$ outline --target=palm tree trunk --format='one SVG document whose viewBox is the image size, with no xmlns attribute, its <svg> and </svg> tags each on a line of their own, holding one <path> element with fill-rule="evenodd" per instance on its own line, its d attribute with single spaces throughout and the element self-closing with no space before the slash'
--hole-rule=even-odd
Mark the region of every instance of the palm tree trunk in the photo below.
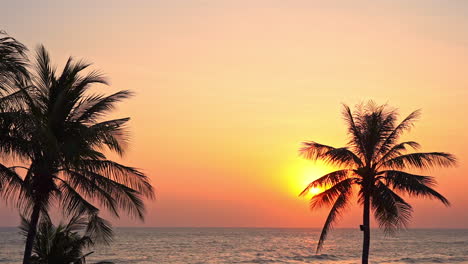
<svg viewBox="0 0 468 264">
<path fill-rule="evenodd" d="M 40 213 L 40 206 L 36 203 L 33 208 L 33 212 L 32 212 L 30 221 L 30 225 L 27 236 L 24 254 L 23 260 L 23 264 L 30 264 L 30 260 L 32 253 L 33 246 L 37 231 L 37 227 L 39 219 Z"/>
<path fill-rule="evenodd" d="M 363 243 L 362 260 L 362 264 L 368 264 L 369 253 L 370 243 L 370 199 L 369 194 L 364 194 L 364 202 L 363 221 L 363 225 L 361 230 L 363 231 Z"/>
</svg>

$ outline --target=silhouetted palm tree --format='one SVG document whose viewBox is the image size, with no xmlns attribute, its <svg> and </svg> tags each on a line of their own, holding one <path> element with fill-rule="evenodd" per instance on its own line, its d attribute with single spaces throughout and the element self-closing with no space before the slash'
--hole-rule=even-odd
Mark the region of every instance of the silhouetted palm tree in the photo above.
<svg viewBox="0 0 468 264">
<path fill-rule="evenodd" d="M 109 160 L 103 152 L 107 150 L 123 155 L 128 137 L 125 127 L 129 118 L 125 118 L 102 121 L 103 118 L 113 110 L 118 102 L 131 96 L 131 92 L 124 90 L 107 96 L 99 93 L 90 93 L 90 85 L 95 84 L 108 84 L 102 75 L 95 71 L 84 72 L 91 64 L 69 58 L 61 74 L 57 75 L 55 68 L 51 66 L 48 52 L 42 46 L 37 49 L 36 61 L 31 80 L 20 87 L 19 91 L 1 101 L 6 104 L 21 105 L 20 109 L 0 115 L 0 154 L 19 157 L 28 167 L 0 167 L 0 180 L 4 183 L 3 194 L 8 200 L 16 199 L 18 205 L 29 218 L 31 224 L 26 241 L 23 263 L 28 264 L 36 234 L 36 226 L 41 215 L 46 215 L 50 207 L 55 203 L 62 207 L 65 214 L 72 215 L 85 215 L 96 220 L 96 229 L 107 230 L 105 222 L 98 216 L 99 208 L 92 203 L 97 203 L 118 217 L 121 209 L 132 215 L 143 219 L 144 211 L 143 197 L 153 198 L 153 190 L 147 177 L 137 169 Z M 21 177 L 16 169 L 26 169 L 25 177 Z"/>
<path fill-rule="evenodd" d="M 412 127 L 414 121 L 420 116 L 420 111 L 413 112 L 400 123 L 396 123 L 398 115 L 397 111 L 390 109 L 386 105 L 378 106 L 371 102 L 365 105 L 358 106 L 354 114 L 345 104 L 343 113 L 348 129 L 349 141 L 346 147 L 336 148 L 311 141 L 304 143 L 304 147 L 300 149 L 300 153 L 307 158 L 313 160 L 323 160 L 329 164 L 343 168 L 325 175 L 309 184 L 300 195 L 305 195 L 312 187 L 321 187 L 326 190 L 312 197 L 310 203 L 310 208 L 315 209 L 325 206 L 330 206 L 331 210 L 324 225 L 317 247 L 317 253 L 321 249 L 329 231 L 345 207 L 349 205 L 353 192 L 357 191 L 359 203 L 363 205 L 363 224 L 361 228 L 364 234 L 363 242 L 362 263 L 368 264 L 370 237 L 370 213 L 371 207 L 380 226 L 388 232 L 407 226 L 413 208 L 397 193 L 406 193 L 411 196 L 434 198 L 449 206 L 449 201 L 432 188 L 436 183 L 433 177 L 417 175 L 402 171 L 402 169 L 424 169 L 436 166 L 451 166 L 455 164 L 455 157 L 449 153 L 437 152 L 407 153 L 408 148 L 418 149 L 420 145 L 413 141 L 398 142 L 402 133 Z"/>
<path fill-rule="evenodd" d="M 54 226 L 49 217 L 43 217 L 40 222 L 37 228 L 37 234 L 33 248 L 33 252 L 31 259 L 31 264 L 86 264 L 86 258 L 94 252 L 84 253 L 84 250 L 93 247 L 97 242 L 102 240 L 107 241 L 111 239 L 111 231 L 105 234 L 105 237 L 100 237 L 102 233 L 95 233 L 94 223 L 83 217 L 77 216 L 73 216 L 67 224 L 61 224 Z M 20 228 L 25 238 L 31 228 L 31 224 L 26 218 L 22 217 L 22 222 Z M 95 264 L 113 264 L 113 262 L 106 261 L 102 261 Z"/>
</svg>

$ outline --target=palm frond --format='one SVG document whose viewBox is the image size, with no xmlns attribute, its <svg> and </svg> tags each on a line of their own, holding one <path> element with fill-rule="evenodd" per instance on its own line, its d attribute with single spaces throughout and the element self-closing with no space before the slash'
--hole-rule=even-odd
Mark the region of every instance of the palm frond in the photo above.
<svg viewBox="0 0 468 264">
<path fill-rule="evenodd" d="M 79 214 L 75 214 L 77 215 L 72 215 L 70 219 L 67 221 L 69 222 L 64 225 L 64 230 L 66 230 L 68 232 L 77 232 L 82 230 L 86 228 L 87 224 L 86 218 L 83 215 Z"/>
<path fill-rule="evenodd" d="M 338 183 L 347 178 L 349 174 L 349 170 L 344 169 L 346 170 L 338 170 L 327 174 L 315 180 L 308 185 L 299 195 L 299 196 L 303 196 L 307 195 L 307 194 L 311 188 L 318 187 L 326 188 L 329 186 L 333 186 L 333 185 Z"/>
<path fill-rule="evenodd" d="M 3 95 L 0 99 L 0 110 L 3 112 L 21 113 L 25 109 L 27 105 L 26 104 L 27 97 L 25 97 L 25 93 L 24 90 L 29 90 L 32 88 L 26 86 L 22 84 L 15 84 L 14 86 L 18 87 L 19 88 L 15 90 Z"/>
<path fill-rule="evenodd" d="M 63 206 L 67 214 L 72 215 L 77 215 L 90 214 L 88 215 L 97 214 L 100 210 L 89 202 L 83 197 L 71 186 L 66 182 L 62 180 L 59 185 L 60 195 L 60 202 Z"/>
<path fill-rule="evenodd" d="M 379 180 L 373 189 L 371 195 L 372 207 L 374 210 L 374 214 L 379 223 L 380 227 L 384 228 L 387 233 L 391 233 L 401 228 L 405 228 L 411 218 L 412 208 L 409 204 L 380 181 Z"/>
<path fill-rule="evenodd" d="M 109 222 L 102 218 L 97 214 L 92 214 L 94 215 L 89 215 L 88 220 L 88 224 L 86 228 L 85 234 L 91 238 L 95 241 L 99 243 L 108 244 L 113 241 L 113 233 L 111 224 Z"/>
<path fill-rule="evenodd" d="M 76 82 L 73 85 L 73 90 L 79 92 L 80 97 L 87 89 L 88 89 L 90 85 L 95 84 L 100 84 L 107 85 L 109 84 L 106 77 L 98 70 L 92 70 L 92 71 L 85 75 L 85 76 L 77 78 Z M 86 68 L 87 67 L 91 65 L 92 64 L 87 64 Z"/>
<path fill-rule="evenodd" d="M 28 233 L 31 228 L 30 220 L 29 222 L 24 215 L 20 214 L 20 225 L 18 227 L 20 230 L 20 234 L 26 237 Z"/>
<path fill-rule="evenodd" d="M 397 190 L 403 191 L 407 193 L 411 196 L 432 198 L 440 201 L 447 206 L 451 203 L 442 195 L 430 187 L 435 186 L 436 182 L 434 178 L 429 176 L 424 176 L 412 174 L 406 172 L 393 170 L 382 171 L 384 178 L 388 185 Z"/>
<path fill-rule="evenodd" d="M 359 157 L 345 147 L 340 148 L 336 148 L 311 141 L 309 142 L 303 142 L 304 147 L 300 148 L 300 154 L 306 158 L 312 160 L 321 160 L 328 164 L 338 166 L 362 166 L 362 162 Z"/>
<path fill-rule="evenodd" d="M 110 120 L 106 121 L 95 124 L 87 128 L 83 136 L 87 138 L 91 138 L 96 144 L 102 144 L 106 146 L 109 150 L 114 151 L 120 155 L 123 155 L 128 141 L 128 133 L 126 129 L 126 124 L 129 120 L 129 118 L 123 118 L 119 119 Z"/>
<path fill-rule="evenodd" d="M 116 182 L 120 183 L 127 186 L 132 189 L 136 190 L 144 196 L 148 198 L 154 198 L 153 188 L 150 183 L 148 177 L 137 169 L 132 167 L 126 166 L 110 160 L 96 160 L 84 159 L 79 161 L 76 165 L 76 171 L 88 171 L 96 173 L 102 175 L 111 179 Z"/>
<path fill-rule="evenodd" d="M 416 110 L 406 117 L 400 124 L 396 126 L 393 130 L 383 142 L 380 147 L 378 154 L 382 155 L 387 152 L 390 148 L 392 148 L 403 132 L 410 130 L 414 125 L 414 122 L 419 119 L 419 118 L 421 114 L 421 110 Z"/>
<path fill-rule="evenodd" d="M 322 248 L 325 240 L 326 240 L 328 233 L 333 227 L 334 224 L 338 219 L 341 216 L 342 210 L 346 208 L 346 207 L 349 203 L 349 199 L 352 195 L 352 193 L 351 189 L 349 189 L 339 194 L 339 195 L 336 199 L 331 209 L 323 227 L 321 233 L 318 244 L 316 249 L 316 253 L 318 253 Z"/>
<path fill-rule="evenodd" d="M 321 144 L 311 141 L 308 142 L 303 142 L 303 147 L 299 150 L 299 154 L 310 160 L 317 160 L 321 158 L 323 154 L 331 150 L 336 149 L 333 147 Z"/>
<path fill-rule="evenodd" d="M 456 165 L 456 157 L 449 153 L 439 152 L 426 152 L 424 153 L 412 153 L 399 156 L 390 159 L 382 163 L 382 167 L 399 169 L 406 168 L 411 168 L 426 169 L 438 166 L 444 167 L 448 167 Z"/>
<path fill-rule="evenodd" d="M 27 184 L 21 176 L 16 172 L 14 168 L 9 168 L 0 163 L 0 180 L 1 184 L 0 193 L 3 199 L 9 203 L 13 204 L 24 212 L 28 212 L 32 207 L 33 204 L 30 190 Z"/>
<path fill-rule="evenodd" d="M 401 155 L 407 151 L 407 147 L 411 147 L 412 149 L 417 150 L 421 148 L 420 144 L 414 141 L 405 141 L 407 142 L 403 142 L 396 144 L 380 157 L 381 156 L 376 156 L 376 157 L 375 166 L 377 167 L 387 160 Z"/>
<path fill-rule="evenodd" d="M 142 219 L 145 211 L 144 205 L 142 200 L 142 196 L 139 192 L 100 174 L 90 171 L 82 171 L 78 172 L 70 170 L 66 170 L 65 173 L 69 174 L 68 181 L 73 186 L 75 186 L 89 197 L 98 199 L 99 203 L 105 207 L 115 215 L 119 217 L 119 209 L 125 210 L 129 214 Z"/>
<path fill-rule="evenodd" d="M 74 189 L 81 193 L 88 198 L 93 199 L 110 212 L 115 216 L 119 217 L 118 209 L 118 205 L 116 199 L 112 196 L 115 195 L 115 190 L 107 186 L 101 187 L 103 184 L 94 180 L 89 178 L 81 173 L 75 171 L 69 170 L 64 170 L 63 173 L 68 175 L 64 180 Z"/>
<path fill-rule="evenodd" d="M 84 98 L 82 102 L 80 102 L 79 107 L 74 111 L 75 115 L 71 118 L 79 122 L 95 122 L 96 118 L 101 117 L 107 113 L 115 108 L 115 104 L 125 99 L 130 98 L 133 94 L 132 92 L 127 90 L 123 90 L 108 96 L 92 96 Z"/>
<path fill-rule="evenodd" d="M 350 137 L 350 141 L 349 139 L 348 145 L 352 146 L 357 155 L 361 157 L 366 157 L 366 154 L 362 136 L 360 129 L 357 125 L 355 121 L 355 117 L 351 111 L 351 110 L 348 105 L 343 104 L 343 112 L 342 110 L 343 117 L 347 125 L 348 130 L 348 134 Z"/>
<path fill-rule="evenodd" d="M 313 210 L 332 205 L 337 198 L 343 193 L 349 192 L 352 188 L 352 186 L 355 182 L 357 178 L 348 178 L 343 180 L 322 192 L 318 194 L 313 196 L 310 200 L 310 209 Z"/>
<path fill-rule="evenodd" d="M 36 74 L 35 83 L 42 98 L 47 98 L 49 88 L 52 87 L 52 83 L 55 78 L 55 67 L 50 64 L 50 56 L 48 52 L 44 46 L 40 45 L 36 50 L 36 61 L 35 66 Z"/>
<path fill-rule="evenodd" d="M 360 131 L 362 146 L 364 149 L 365 157 L 364 159 L 367 165 L 372 161 L 380 146 L 382 141 L 390 134 L 393 129 L 397 114 L 395 110 L 389 110 L 387 105 L 377 106 L 372 102 L 370 102 L 364 106 L 364 109 L 359 111 L 355 119 L 356 121 L 356 125 Z"/>
<path fill-rule="evenodd" d="M 15 89 L 15 81 L 11 80 L 24 79 L 28 79 L 29 77 L 27 69 L 27 64 L 28 60 L 26 55 L 27 47 L 15 39 L 7 35 L 5 31 L 0 30 L 0 93 L 1 95 L 4 91 L 8 92 Z"/>
</svg>

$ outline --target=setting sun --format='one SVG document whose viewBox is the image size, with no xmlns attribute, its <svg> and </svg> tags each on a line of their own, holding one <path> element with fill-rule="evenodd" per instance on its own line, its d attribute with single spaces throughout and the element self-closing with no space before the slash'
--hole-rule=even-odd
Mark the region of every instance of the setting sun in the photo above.
<svg viewBox="0 0 468 264">
<path fill-rule="evenodd" d="M 329 166 L 324 163 L 319 161 L 315 162 L 298 158 L 287 170 L 288 188 L 292 194 L 296 196 L 300 194 L 311 182 L 317 179 L 326 174 L 335 170 L 333 167 Z M 305 197 L 309 199 L 313 196 L 322 192 L 324 188 L 318 187 L 311 187 L 308 193 Z"/>
<path fill-rule="evenodd" d="M 314 196 L 324 191 L 324 189 L 322 188 L 317 187 L 313 187 L 311 188 L 310 188 L 308 193 L 310 196 Z"/>
</svg>

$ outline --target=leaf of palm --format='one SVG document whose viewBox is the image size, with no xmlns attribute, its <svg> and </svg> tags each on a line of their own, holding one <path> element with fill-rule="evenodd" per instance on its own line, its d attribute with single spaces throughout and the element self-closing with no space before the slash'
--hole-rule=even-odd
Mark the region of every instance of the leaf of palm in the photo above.
<svg viewBox="0 0 468 264">
<path fill-rule="evenodd" d="M 343 117 L 348 127 L 348 133 L 351 137 L 350 141 L 349 141 L 348 145 L 352 146 L 357 154 L 362 157 L 366 157 L 367 154 L 366 154 L 362 136 L 360 129 L 357 125 L 354 119 L 354 117 L 349 106 L 343 104 L 343 112 L 342 110 Z"/>
<path fill-rule="evenodd" d="M 75 113 L 72 117 L 72 119 L 81 122 L 94 122 L 97 117 L 104 115 L 115 108 L 115 104 L 125 99 L 129 98 L 134 94 L 130 91 L 126 90 L 123 90 L 108 96 L 103 97 L 99 96 L 94 96 L 85 98 L 82 102 L 80 102 L 79 106 L 74 113 Z"/>
<path fill-rule="evenodd" d="M 375 162 L 375 166 L 378 167 L 384 162 L 388 160 L 396 157 L 402 155 L 402 151 L 403 152 L 407 151 L 407 146 L 408 146 L 416 150 L 420 148 L 420 144 L 414 141 L 405 141 L 407 142 L 402 142 L 393 146 L 385 153 L 379 158 L 379 156 L 375 157 L 379 159 Z"/>
<path fill-rule="evenodd" d="M 393 130 L 394 126 L 394 122 L 396 119 L 396 112 L 391 110 L 387 110 L 385 105 L 381 106 L 377 106 L 372 103 L 366 104 L 365 110 L 363 110 L 357 115 L 356 120 L 356 124 L 359 129 L 362 140 L 362 145 L 366 154 L 364 160 L 369 164 L 375 157 L 379 147 L 388 135 Z"/>
<path fill-rule="evenodd" d="M 448 200 L 442 195 L 430 187 L 435 185 L 436 183 L 433 177 L 427 176 L 416 175 L 408 173 L 402 171 L 390 170 L 381 172 L 384 174 L 384 178 L 388 185 L 397 190 L 403 191 L 407 193 L 412 196 L 420 196 L 437 199 L 446 205 L 450 204 Z"/>
<path fill-rule="evenodd" d="M 88 140 L 91 142 L 101 143 L 108 147 L 112 151 L 114 151 L 121 155 L 124 153 L 125 145 L 127 143 L 128 139 L 126 128 L 125 126 L 129 119 L 130 118 L 122 118 L 118 119 L 110 120 L 98 123 L 86 128 L 82 134 L 84 140 Z"/>
<path fill-rule="evenodd" d="M 383 228 L 387 232 L 392 232 L 400 228 L 406 227 L 408 223 L 411 216 L 412 208 L 409 204 L 380 181 L 378 181 L 372 191 L 371 195 L 372 203 L 372 207 L 374 210 L 374 214 L 379 223 L 380 227 Z"/>
<path fill-rule="evenodd" d="M 99 83 L 100 84 L 107 84 L 105 78 L 98 72 L 92 72 L 83 77 L 79 76 L 79 73 L 91 64 L 83 64 L 81 61 L 71 64 L 69 69 L 65 68 L 62 73 L 56 85 L 52 86 L 48 98 L 54 101 L 49 101 L 49 109 L 56 109 L 52 112 L 57 116 L 56 118 L 59 122 L 63 122 L 68 118 L 75 115 L 74 111 L 79 104 L 84 93 L 90 85 Z"/>
<path fill-rule="evenodd" d="M 109 222 L 102 218 L 97 214 L 93 214 L 95 215 L 89 215 L 88 218 L 88 224 L 85 231 L 85 235 L 91 238 L 94 242 L 98 243 L 109 244 L 113 239 L 113 233 L 111 225 Z"/>
<path fill-rule="evenodd" d="M 9 91 L 14 89 L 14 83 L 11 82 L 11 80 L 19 78 L 28 78 L 27 65 L 27 59 L 26 54 L 27 48 L 21 43 L 15 39 L 7 35 L 6 32 L 0 30 L 0 90 L 0 94 L 4 91 Z"/>
<path fill-rule="evenodd" d="M 312 160 L 322 160 L 327 163 L 331 165 L 342 166 L 361 166 L 362 162 L 358 156 L 351 151 L 345 147 L 340 148 L 336 148 L 311 141 L 309 142 L 303 142 L 304 147 L 300 149 L 300 154 L 306 158 Z"/>
<path fill-rule="evenodd" d="M 0 99 L 0 109 L 2 112 L 6 112 L 21 113 L 24 109 L 26 106 L 26 102 L 27 98 L 25 97 L 25 93 L 20 89 L 15 88 L 13 91 L 3 95 Z M 12 85 L 18 87 L 23 87 L 23 85 L 21 84 L 16 84 L 16 83 Z M 30 87 L 25 87 L 24 89 L 28 90 L 33 89 Z"/>
<path fill-rule="evenodd" d="M 61 203 L 68 206 L 64 207 L 67 212 L 72 215 L 88 215 L 88 225 L 86 230 L 86 234 L 93 239 L 97 239 L 99 242 L 108 243 L 112 240 L 112 230 L 109 223 L 103 219 L 98 216 L 99 210 L 87 201 L 77 192 L 70 186 L 66 182 L 62 181 L 60 187 L 61 193 Z"/>
<path fill-rule="evenodd" d="M 336 148 L 329 146 L 321 144 L 311 141 L 308 142 L 303 142 L 303 146 L 299 151 L 300 155 L 301 155 L 308 159 L 313 160 L 318 160 L 325 153 Z"/>
<path fill-rule="evenodd" d="M 82 215 L 76 214 L 71 217 L 66 225 L 64 225 L 64 230 L 67 232 L 77 232 L 85 229 L 87 225 L 87 223 L 86 218 Z"/>
<path fill-rule="evenodd" d="M 356 180 L 356 178 L 347 178 L 343 180 L 332 186 L 328 189 L 318 194 L 313 196 L 310 201 L 310 209 L 312 210 L 320 208 L 325 206 L 329 206 L 333 204 L 333 203 L 341 193 L 345 193 L 349 191 L 352 187 Z"/>
<path fill-rule="evenodd" d="M 137 191 L 147 198 L 154 198 L 153 188 L 152 187 L 147 176 L 135 168 L 127 166 L 108 160 L 99 160 L 83 159 L 74 164 L 71 168 L 77 171 L 88 171 L 93 172 L 106 177 Z"/>
<path fill-rule="evenodd" d="M 86 197 L 94 199 L 102 206 L 104 207 L 117 217 L 119 216 L 118 210 L 117 208 L 119 205 L 117 201 L 113 196 L 115 196 L 117 192 L 113 189 L 108 187 L 108 185 L 104 185 L 104 187 L 102 183 L 99 183 L 93 179 L 90 179 L 81 173 L 70 170 L 67 170 L 62 172 L 68 176 L 64 179 L 70 186 L 76 190 L 78 190 L 86 196 Z"/>
<path fill-rule="evenodd" d="M 60 195 L 59 193 L 60 202 L 65 211 L 70 215 L 98 214 L 99 209 L 90 203 L 83 197 L 71 186 L 67 182 L 62 180 L 59 185 Z"/>
<path fill-rule="evenodd" d="M 382 155 L 387 152 L 391 148 L 392 148 L 395 143 L 403 132 L 408 130 L 412 128 L 413 126 L 415 121 L 419 118 L 421 114 L 421 110 L 416 110 L 409 115 L 397 126 L 394 129 L 382 143 L 378 152 L 377 155 Z"/>
<path fill-rule="evenodd" d="M 336 199 L 331 209 L 323 227 L 322 230 L 316 250 L 316 254 L 317 253 L 322 249 L 325 239 L 326 240 L 328 233 L 333 227 L 333 225 L 338 219 L 341 214 L 342 210 L 346 208 L 346 207 L 349 203 L 349 199 L 352 195 L 351 188 L 339 194 L 339 195 Z"/>
<path fill-rule="evenodd" d="M 339 170 L 327 174 L 312 182 L 299 194 L 299 196 L 303 196 L 307 194 L 311 188 L 318 187 L 327 188 L 328 186 L 332 186 L 347 178 L 348 176 L 349 170 Z"/>
<path fill-rule="evenodd" d="M 14 168 L 8 168 L 1 164 L 0 165 L 0 179 L 1 183 L 0 194 L 4 199 L 4 200 L 15 204 L 24 211 L 28 211 L 32 206 L 32 200 L 30 192 L 27 185 L 20 175 L 15 172 Z"/>
<path fill-rule="evenodd" d="M 449 153 L 439 152 L 427 152 L 425 153 L 413 153 L 402 155 L 389 159 L 382 163 L 382 167 L 399 169 L 406 168 L 412 168 L 425 169 L 437 166 L 448 167 L 456 165 L 456 159 L 453 155 Z"/>
<path fill-rule="evenodd" d="M 64 172 L 70 175 L 69 180 L 75 185 L 82 189 L 91 196 L 96 195 L 102 204 L 112 212 L 118 216 L 118 208 L 125 210 L 131 215 L 133 215 L 142 219 L 144 212 L 144 205 L 139 192 L 104 176 L 90 171 L 81 171 L 79 172 L 68 170 Z"/>
<path fill-rule="evenodd" d="M 51 66 L 50 61 L 50 55 L 42 44 L 36 50 L 36 58 L 35 69 L 37 77 L 35 81 L 35 86 L 38 88 L 37 91 L 45 100 L 47 97 L 48 91 L 52 84 L 53 80 L 55 77 L 55 68 Z"/>
</svg>

